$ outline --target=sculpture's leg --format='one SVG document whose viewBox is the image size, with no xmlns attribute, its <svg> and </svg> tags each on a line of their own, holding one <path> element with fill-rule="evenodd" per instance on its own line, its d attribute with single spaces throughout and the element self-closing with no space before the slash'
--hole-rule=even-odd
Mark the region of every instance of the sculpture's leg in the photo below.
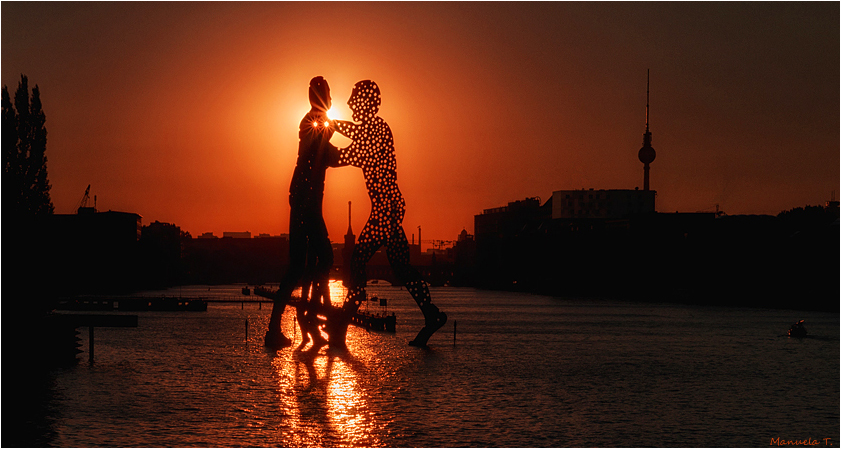
<svg viewBox="0 0 841 449">
<path fill-rule="evenodd" d="M 290 235 L 289 268 L 274 299 L 268 330 L 265 336 L 265 346 L 272 348 L 281 348 L 290 346 L 293 342 L 283 334 L 281 327 L 282 317 L 285 307 L 290 301 L 292 292 L 303 277 L 306 264 L 307 248 L 307 238 L 305 232 L 306 227 L 301 212 L 294 208 L 291 212 L 290 223 Z"/>
<path fill-rule="evenodd" d="M 432 303 L 427 284 L 421 278 L 418 272 L 412 267 L 407 265 L 405 271 L 404 278 L 405 286 L 415 300 L 422 312 L 425 320 L 425 324 L 414 339 L 408 343 L 409 345 L 421 347 L 426 347 L 428 341 L 432 335 L 446 323 L 447 319 L 447 314 L 441 311 Z"/>
<path fill-rule="evenodd" d="M 290 346 L 293 342 L 283 334 L 280 324 L 282 319 L 282 316 L 288 301 L 276 298 L 273 302 L 272 310 L 269 327 L 264 340 L 265 346 L 276 349 Z"/>
<path fill-rule="evenodd" d="M 296 307 L 296 318 L 302 337 L 302 341 L 298 348 L 303 348 L 310 342 L 309 329 L 306 304 L 313 300 L 312 296 L 315 296 L 315 284 L 309 281 L 304 283 L 301 290 L 301 300 L 302 304 Z M 310 293 L 312 287 L 312 293 Z"/>
<path fill-rule="evenodd" d="M 331 349 L 346 350 L 347 348 L 346 338 L 348 326 L 352 315 L 347 313 L 344 308 L 337 308 L 333 307 L 327 314 L 327 318 L 324 329 L 328 336 L 328 343 Z"/>
<path fill-rule="evenodd" d="M 286 306 L 290 301 L 291 293 L 288 289 L 284 288 L 284 284 L 282 284 L 277 294 L 273 299 L 272 309 L 268 329 L 265 336 L 264 341 L 265 346 L 270 348 L 277 349 L 287 347 L 292 345 L 292 340 L 284 335 L 281 328 L 282 316 L 285 310 Z"/>
<path fill-rule="evenodd" d="M 391 265 L 396 275 L 405 285 L 407 289 L 420 308 L 425 318 L 425 325 L 409 344 L 413 346 L 426 347 L 429 338 L 447 322 L 447 314 L 442 312 L 432 303 L 427 283 L 421 277 L 417 270 L 409 264 L 409 246 L 402 227 L 399 223 L 393 229 L 393 233 L 387 245 L 387 254 Z"/>
<path fill-rule="evenodd" d="M 323 338 L 319 329 L 319 322 L 318 313 L 319 309 L 323 309 L 322 305 L 325 299 L 329 303 L 329 280 L 330 270 L 333 264 L 333 250 L 323 218 L 319 215 L 317 219 L 312 221 L 316 224 L 311 231 L 310 240 L 310 260 L 313 266 L 313 291 L 309 301 L 306 305 L 306 312 L 307 332 L 311 336 L 313 343 L 311 350 L 317 350 L 327 344 L 327 341 Z"/>
<path fill-rule="evenodd" d="M 413 340 L 409 342 L 409 346 L 426 347 L 431 336 L 446 323 L 447 317 L 446 313 L 440 311 L 437 306 L 429 302 L 420 306 L 425 319 L 425 324 Z"/>
<path fill-rule="evenodd" d="M 348 296 L 341 308 L 332 308 L 325 329 L 329 336 L 329 344 L 331 348 L 346 349 L 346 340 L 347 330 L 350 320 L 366 297 L 366 265 L 377 249 L 382 246 L 382 240 L 375 239 L 372 230 L 373 226 L 369 220 L 362 232 L 359 241 L 355 247 L 351 259 L 351 281 L 348 287 Z"/>
<path fill-rule="evenodd" d="M 313 284 L 313 293 L 311 299 L 307 304 L 305 312 L 306 322 L 306 331 L 309 335 L 313 343 L 311 350 L 316 351 L 327 344 L 327 340 L 322 336 L 319 327 L 319 322 L 318 313 L 322 300 L 325 296 L 329 299 L 329 280 L 322 280 Z"/>
</svg>

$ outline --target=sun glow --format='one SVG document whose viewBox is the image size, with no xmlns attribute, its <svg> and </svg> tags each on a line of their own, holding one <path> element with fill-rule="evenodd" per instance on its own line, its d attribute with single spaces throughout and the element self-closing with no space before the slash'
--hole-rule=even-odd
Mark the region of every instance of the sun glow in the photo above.
<svg viewBox="0 0 841 449">
<path fill-rule="evenodd" d="M 330 295 L 330 299 L 332 307 L 341 307 L 344 303 L 347 294 L 347 290 L 344 286 L 342 280 L 329 280 Z"/>
<path fill-rule="evenodd" d="M 335 107 L 331 107 L 326 113 L 326 114 L 329 118 L 333 120 L 340 119 L 341 117 L 339 113 L 336 109 Z"/>
<path fill-rule="evenodd" d="M 329 280 L 329 288 L 330 302 L 333 307 L 341 307 L 344 303 L 347 294 L 347 290 L 344 286 L 341 280 Z M 298 287 L 291 293 L 295 297 L 300 298 L 302 294 L 302 287 Z"/>
</svg>

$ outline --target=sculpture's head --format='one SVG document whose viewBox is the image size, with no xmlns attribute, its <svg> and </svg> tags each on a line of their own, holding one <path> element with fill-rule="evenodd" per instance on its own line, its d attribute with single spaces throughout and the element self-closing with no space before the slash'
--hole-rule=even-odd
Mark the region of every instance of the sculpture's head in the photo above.
<svg viewBox="0 0 841 449">
<path fill-rule="evenodd" d="M 348 105 L 352 112 L 353 121 L 366 121 L 375 117 L 378 111 L 379 106 L 381 103 L 380 90 L 376 83 L 370 80 L 364 80 L 356 83 L 352 91 L 350 99 L 348 101 Z"/>
<path fill-rule="evenodd" d="M 321 76 L 317 76 L 310 81 L 309 88 L 309 100 L 313 108 L 325 112 L 331 108 L 332 104 L 329 85 L 326 80 Z"/>
</svg>

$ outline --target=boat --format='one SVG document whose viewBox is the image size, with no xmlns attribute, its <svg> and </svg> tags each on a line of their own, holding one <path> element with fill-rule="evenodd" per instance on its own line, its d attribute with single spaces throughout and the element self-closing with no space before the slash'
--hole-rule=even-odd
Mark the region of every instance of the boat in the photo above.
<svg viewBox="0 0 841 449">
<path fill-rule="evenodd" d="M 396 332 L 396 317 L 394 313 L 387 315 L 375 314 L 364 312 L 356 312 L 351 318 L 351 323 L 357 326 L 372 330 L 386 331 L 391 332 Z"/>
<path fill-rule="evenodd" d="M 792 324 L 787 334 L 791 337 L 802 338 L 807 336 L 807 331 L 804 324 L 805 320 L 801 320 L 793 324 Z"/>
<path fill-rule="evenodd" d="M 242 294 L 247 296 L 251 294 L 251 291 L 248 286 L 246 286 L 242 288 Z"/>
<path fill-rule="evenodd" d="M 254 294 L 268 299 L 275 300 L 279 298 L 279 290 L 273 290 L 269 288 L 262 286 L 254 286 Z"/>
</svg>

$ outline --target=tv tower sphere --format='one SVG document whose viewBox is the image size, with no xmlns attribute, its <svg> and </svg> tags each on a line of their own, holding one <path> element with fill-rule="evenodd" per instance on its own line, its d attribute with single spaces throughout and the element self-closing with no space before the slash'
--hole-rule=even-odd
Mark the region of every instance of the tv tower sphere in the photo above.
<svg viewBox="0 0 841 449">
<path fill-rule="evenodd" d="M 656 153 L 650 142 L 651 138 L 650 133 L 646 133 L 643 147 L 638 151 L 638 157 L 641 162 L 645 164 L 650 164 L 656 158 Z"/>
</svg>

